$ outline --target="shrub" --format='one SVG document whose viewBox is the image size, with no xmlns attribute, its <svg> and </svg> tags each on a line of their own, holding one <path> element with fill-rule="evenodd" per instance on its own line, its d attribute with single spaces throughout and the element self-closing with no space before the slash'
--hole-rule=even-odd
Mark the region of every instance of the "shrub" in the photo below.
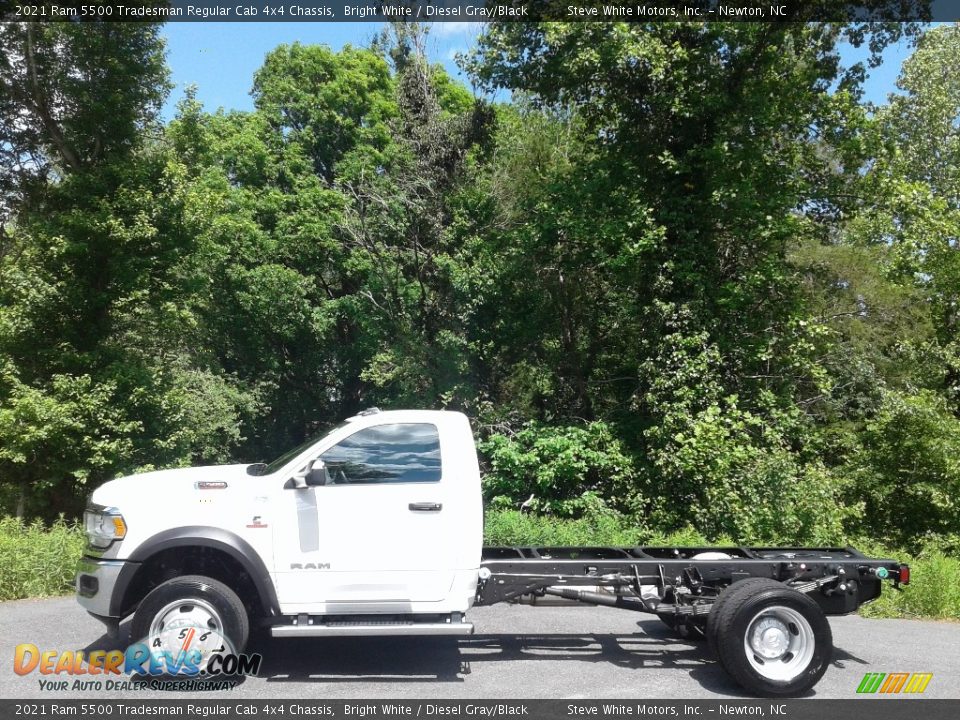
<svg viewBox="0 0 960 720">
<path fill-rule="evenodd" d="M 689 526 L 670 532 L 651 532 L 625 515 L 611 511 L 591 512 L 578 519 L 564 519 L 510 510 L 489 509 L 485 515 L 485 544 L 492 545 L 593 546 L 616 546 L 631 547 L 641 545 L 661 545 L 694 546 L 709 544 L 706 538 L 696 530 Z M 729 538 L 722 538 L 717 542 L 728 545 L 733 543 Z"/>
<path fill-rule="evenodd" d="M 879 599 L 861 608 L 860 614 L 867 617 L 960 619 L 960 583 L 956 582 L 960 574 L 960 558 L 944 554 L 939 542 L 929 540 L 917 554 L 910 554 L 901 550 L 894 550 L 868 540 L 858 540 L 852 544 L 868 556 L 889 558 L 908 563 L 911 567 L 911 583 L 899 591 L 885 585 L 882 595 Z"/>
<path fill-rule="evenodd" d="M 960 424 L 944 400 L 929 391 L 912 395 L 890 392 L 885 394 L 883 406 L 862 432 L 862 444 L 851 463 L 856 497 L 865 500 L 865 511 L 862 517 L 861 532 L 890 539 L 898 545 L 916 548 L 924 545 L 923 535 L 930 533 L 944 535 L 960 532 L 960 434 Z"/>
<path fill-rule="evenodd" d="M 17 518 L 3 516 L 0 520 L 0 600 L 60 595 L 71 591 L 78 561 L 82 554 L 85 543 L 85 537 L 79 525 L 67 522 L 61 517 L 48 527 L 38 520 L 28 524 Z"/>
<path fill-rule="evenodd" d="M 660 429 L 647 435 L 663 445 L 650 451 L 654 469 L 651 486 L 658 488 L 651 518 L 652 525 L 669 527 L 687 519 L 708 537 L 727 535 L 744 544 L 828 544 L 842 535 L 844 523 L 856 513 L 857 505 L 841 503 L 842 480 L 819 462 L 803 463 L 779 429 L 780 422 L 740 409 L 736 396 L 731 396 L 673 424 L 681 429 L 668 436 Z"/>
<path fill-rule="evenodd" d="M 590 546 L 611 545 L 633 546 L 639 544 L 643 535 L 641 529 L 632 525 L 624 516 L 612 512 L 600 513 L 591 513 L 579 519 L 557 519 L 534 514 L 527 514 L 514 510 L 494 510 L 487 511 L 485 518 L 485 543 L 489 545 L 539 545 L 562 546 Z"/>
<path fill-rule="evenodd" d="M 479 445 L 489 465 L 484 481 L 484 493 L 493 505 L 500 508 L 514 507 L 532 497 L 530 504 L 533 509 L 562 517 L 575 518 L 616 506 L 623 491 L 636 488 L 636 474 L 632 461 L 608 425 L 599 421 L 582 426 L 565 426 L 553 427 L 531 422 L 513 436 L 495 434 Z"/>
</svg>

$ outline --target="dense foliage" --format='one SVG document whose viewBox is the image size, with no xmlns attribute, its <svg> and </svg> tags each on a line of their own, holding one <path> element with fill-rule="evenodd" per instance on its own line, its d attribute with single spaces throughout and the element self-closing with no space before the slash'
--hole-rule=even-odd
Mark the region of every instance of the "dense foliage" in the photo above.
<svg viewBox="0 0 960 720">
<path fill-rule="evenodd" d="M 918 548 L 934 539 L 953 552 L 960 546 L 960 190 L 960 28 L 890 24 L 490 24 L 465 64 L 482 90 L 511 90 L 509 103 L 480 100 L 424 59 L 424 28 L 398 24 L 367 49 L 285 45 L 271 52 L 252 80 L 254 111 L 209 113 L 189 94 L 166 126 L 156 116 L 168 87 L 156 25 L 5 26 L 0 37 L 0 505 L 22 517 L 77 513 L 91 485 L 149 467 L 269 459 L 328 422 L 368 407 L 448 407 L 469 413 L 481 442 L 488 502 L 605 527 L 634 527 L 638 538 L 689 526 L 708 537 L 741 542 L 838 542 L 860 534 Z M 888 44 L 907 35 L 917 43 L 890 103 L 874 108 L 861 99 L 862 76 Z M 843 45 L 870 47 L 865 65 L 842 63 Z"/>
</svg>

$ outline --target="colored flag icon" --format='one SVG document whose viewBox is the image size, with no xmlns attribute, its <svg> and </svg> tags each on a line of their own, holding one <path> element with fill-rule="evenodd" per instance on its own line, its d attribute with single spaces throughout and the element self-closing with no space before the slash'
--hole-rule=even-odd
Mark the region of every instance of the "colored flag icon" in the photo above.
<svg viewBox="0 0 960 720">
<path fill-rule="evenodd" d="M 933 677 L 933 673 L 899 673 L 866 673 L 855 691 L 860 694 L 890 694 L 909 693 L 916 694 L 923 693 Z"/>
</svg>

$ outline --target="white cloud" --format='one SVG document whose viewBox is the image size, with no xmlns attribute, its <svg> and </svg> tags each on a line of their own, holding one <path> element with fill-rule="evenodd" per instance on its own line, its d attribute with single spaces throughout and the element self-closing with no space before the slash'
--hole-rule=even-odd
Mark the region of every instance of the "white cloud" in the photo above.
<svg viewBox="0 0 960 720">
<path fill-rule="evenodd" d="M 431 24 L 431 34 L 435 37 L 449 37 L 463 35 L 474 35 L 479 33 L 483 26 L 483 22 L 435 22 Z"/>
</svg>

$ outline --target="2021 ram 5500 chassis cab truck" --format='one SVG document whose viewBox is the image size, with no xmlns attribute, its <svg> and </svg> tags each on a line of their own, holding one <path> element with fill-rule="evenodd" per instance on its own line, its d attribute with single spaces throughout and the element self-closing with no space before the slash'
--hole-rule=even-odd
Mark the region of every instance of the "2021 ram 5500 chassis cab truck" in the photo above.
<svg viewBox="0 0 960 720">
<path fill-rule="evenodd" d="M 868 559 L 852 548 L 484 547 L 481 481 L 472 431 L 465 415 L 444 411 L 379 411 L 373 408 L 269 463 L 158 471 L 112 480 L 94 491 L 84 520 L 89 543 L 75 582 L 80 603 L 115 635 L 121 620 L 132 614 L 131 635 L 160 651 L 181 652 L 188 627 L 192 648 L 209 656 L 227 642 L 233 652 L 243 651 L 252 623 L 266 625 L 273 636 L 396 635 L 466 635 L 474 631 L 464 614 L 474 605 L 561 599 L 654 614 L 675 630 L 706 637 L 724 669 L 744 688 L 759 695 L 788 696 L 804 693 L 820 679 L 832 656 L 832 637 L 826 615 L 850 613 L 879 595 L 883 578 L 897 585 L 909 583 L 909 567 L 887 559 Z"/>
</svg>

